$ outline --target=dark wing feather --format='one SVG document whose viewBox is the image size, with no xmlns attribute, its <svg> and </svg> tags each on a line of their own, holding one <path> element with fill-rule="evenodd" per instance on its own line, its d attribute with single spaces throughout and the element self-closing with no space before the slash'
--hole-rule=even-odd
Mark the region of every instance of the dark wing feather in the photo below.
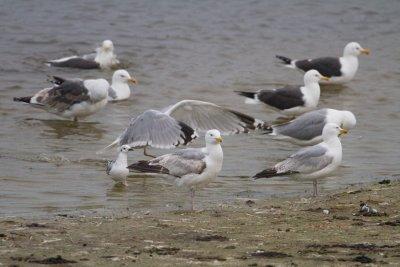
<svg viewBox="0 0 400 267">
<path fill-rule="evenodd" d="M 295 62 L 296 67 L 303 70 L 305 72 L 309 70 L 314 69 L 318 71 L 323 75 L 328 77 L 337 76 L 341 76 L 342 74 L 340 70 L 341 69 L 341 65 L 339 59 L 340 58 L 330 57 L 322 57 L 322 58 L 299 60 Z"/>
<path fill-rule="evenodd" d="M 61 62 L 56 61 L 52 61 L 48 62 L 51 66 L 60 67 L 78 68 L 81 69 L 95 69 L 100 67 L 100 65 L 96 62 L 93 60 L 89 60 L 79 57 L 73 57 L 75 58 L 71 58 L 65 61 L 59 61 Z"/>
<path fill-rule="evenodd" d="M 273 90 L 261 90 L 257 95 L 259 100 L 264 103 L 280 110 L 290 109 L 291 108 L 304 105 L 303 96 L 300 90 L 300 86 L 289 86 Z"/>
</svg>

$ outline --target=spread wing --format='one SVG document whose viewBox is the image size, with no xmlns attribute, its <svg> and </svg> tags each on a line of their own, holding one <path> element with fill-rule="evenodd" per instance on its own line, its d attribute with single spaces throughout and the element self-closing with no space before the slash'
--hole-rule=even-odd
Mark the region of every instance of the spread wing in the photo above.
<svg viewBox="0 0 400 267">
<path fill-rule="evenodd" d="M 216 129 L 225 134 L 232 134 L 246 132 L 253 130 L 262 126 L 263 122 L 245 114 L 216 105 L 212 103 L 194 100 L 183 100 L 163 110 L 165 114 L 169 115 L 179 121 L 182 121 L 196 130 L 203 132 L 212 129 Z"/>
<path fill-rule="evenodd" d="M 314 146 L 305 148 L 300 150 L 296 153 L 292 155 L 287 159 L 275 165 L 275 169 L 279 175 L 279 173 L 293 172 L 306 173 L 312 173 L 323 169 L 327 166 L 333 161 L 333 157 L 326 154 L 327 150 L 326 148 L 319 145 Z"/>
<path fill-rule="evenodd" d="M 153 110 L 148 110 L 132 120 L 129 126 L 118 139 L 119 145 L 121 146 L 126 144 L 132 147 L 142 147 L 147 145 L 158 148 L 171 148 L 180 145 L 185 145 L 197 137 L 195 131 L 189 126 L 159 111 Z"/>
<path fill-rule="evenodd" d="M 313 69 L 317 70 L 321 74 L 324 76 L 330 77 L 335 76 L 340 76 L 342 75 L 341 70 L 341 66 L 339 58 L 331 57 L 322 57 L 322 58 L 299 60 L 295 61 L 295 65 L 299 68 L 306 72 L 307 71 Z"/>
<path fill-rule="evenodd" d="M 304 105 L 303 96 L 301 91 L 300 86 L 286 86 L 286 87 L 273 90 L 260 90 L 257 95 L 259 100 L 266 104 L 281 110 L 289 109 L 295 107 Z"/>
</svg>

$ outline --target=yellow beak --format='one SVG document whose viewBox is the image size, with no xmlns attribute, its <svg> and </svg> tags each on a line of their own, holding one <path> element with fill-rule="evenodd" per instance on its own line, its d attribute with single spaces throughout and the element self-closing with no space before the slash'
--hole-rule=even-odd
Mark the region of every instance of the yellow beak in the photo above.
<svg viewBox="0 0 400 267">
<path fill-rule="evenodd" d="M 130 78 L 129 80 L 128 78 L 128 82 L 132 83 L 136 85 L 138 84 L 138 81 L 135 79 L 134 78 Z"/>
<path fill-rule="evenodd" d="M 363 48 L 359 51 L 361 51 L 361 54 L 369 55 L 370 53 L 370 49 L 366 48 Z"/>
<path fill-rule="evenodd" d="M 340 128 L 339 136 L 340 136 L 344 135 L 348 133 L 348 130 L 346 129 Z"/>
<path fill-rule="evenodd" d="M 217 143 L 222 143 L 223 140 L 222 137 L 216 137 L 215 139 Z"/>
<path fill-rule="evenodd" d="M 329 77 L 323 76 L 321 76 L 321 80 L 328 81 L 330 80 Z"/>
</svg>

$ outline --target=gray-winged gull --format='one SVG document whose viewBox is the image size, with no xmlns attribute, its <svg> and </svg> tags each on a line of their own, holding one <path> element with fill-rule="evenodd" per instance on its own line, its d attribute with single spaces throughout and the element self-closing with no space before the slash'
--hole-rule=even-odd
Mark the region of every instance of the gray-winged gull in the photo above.
<svg viewBox="0 0 400 267">
<path fill-rule="evenodd" d="M 191 204 L 191 209 L 194 210 L 194 201 L 195 189 L 211 182 L 217 177 L 221 170 L 223 162 L 223 153 L 221 145 L 222 139 L 219 131 L 214 129 L 215 130 L 209 130 L 205 135 L 205 140 L 206 146 L 202 148 L 193 148 L 183 149 L 174 153 L 164 155 L 148 161 L 140 161 L 129 166 L 129 169 L 141 172 L 150 173 L 158 173 L 171 175 L 177 177 L 176 181 L 179 186 L 184 185 L 190 188 Z"/>
<path fill-rule="evenodd" d="M 324 57 L 312 59 L 297 60 L 293 60 L 284 56 L 275 56 L 279 59 L 282 60 L 285 65 L 290 68 L 306 71 L 313 69 L 317 70 L 323 75 L 332 78 L 328 81 L 321 81 L 322 84 L 340 84 L 348 82 L 353 79 L 358 69 L 358 56 L 362 54 L 369 54 L 371 50 L 362 47 L 356 42 L 350 42 L 345 46 L 342 57 Z"/>
<path fill-rule="evenodd" d="M 126 186 L 127 186 L 127 183 L 126 178 L 129 173 L 129 171 L 127 163 L 127 155 L 130 149 L 129 145 L 124 145 L 119 148 L 119 151 L 116 159 L 107 162 L 106 171 L 107 174 L 111 176 L 111 177 L 116 183 L 120 183 Z"/>
<path fill-rule="evenodd" d="M 300 145 L 313 145 L 322 142 L 322 132 L 325 125 L 329 123 L 334 123 L 347 130 L 354 128 L 356 124 L 356 117 L 352 112 L 344 110 L 338 110 L 326 108 L 312 111 L 305 113 L 291 121 L 281 124 L 266 127 L 267 133 L 277 139 L 291 142 Z"/>
<path fill-rule="evenodd" d="M 329 80 L 329 78 L 322 76 L 317 70 L 310 70 L 305 73 L 304 78 L 304 86 L 284 86 L 286 87 L 270 90 L 265 89 L 255 92 L 237 92 L 241 95 L 247 97 L 246 103 L 251 104 L 255 104 L 262 103 L 286 116 L 296 116 L 316 108 L 318 104 L 320 96 L 320 87 L 318 82 L 321 80 Z"/>
<path fill-rule="evenodd" d="M 114 72 L 111 85 L 109 88 L 108 93 L 108 101 L 119 101 L 127 99 L 130 97 L 131 91 L 128 82 L 132 83 L 136 85 L 138 83 L 136 79 L 130 76 L 130 74 L 125 70 L 120 69 Z"/>
<path fill-rule="evenodd" d="M 269 178 L 277 176 L 297 176 L 303 179 L 313 179 L 313 194 L 315 197 L 318 193 L 317 188 L 317 179 L 329 175 L 338 168 L 341 163 L 342 157 L 342 148 L 339 136 L 340 135 L 347 133 L 347 130 L 341 128 L 337 124 L 329 123 L 324 127 L 322 136 L 324 141 L 314 146 L 303 148 L 285 160 L 276 164 L 274 167 L 261 171 L 254 176 L 255 179 L 264 178 Z"/>
<path fill-rule="evenodd" d="M 183 100 L 160 111 L 156 110 L 148 110 L 131 120 L 129 125 L 119 137 L 112 143 L 104 149 L 117 145 L 121 146 L 126 144 L 133 148 L 145 148 L 144 154 L 149 156 L 146 151 L 146 146 L 165 149 L 172 148 L 179 145 L 185 145 L 193 140 L 197 135 L 196 131 L 203 132 L 212 129 L 217 129 L 223 134 L 233 134 L 246 132 L 264 127 L 264 122 L 242 113 L 222 107 L 212 103 L 195 100 Z"/>
<path fill-rule="evenodd" d="M 78 79 L 65 79 L 57 76 L 53 76 L 53 80 L 54 86 L 50 88 L 46 88 L 41 90 L 33 96 L 21 97 L 15 97 L 14 101 L 26 102 L 35 107 L 43 109 L 49 112 L 65 118 L 72 118 L 76 121 L 80 118 L 88 116 L 103 108 L 107 103 L 109 84 L 105 79 L 90 79 L 86 80 Z"/>
<path fill-rule="evenodd" d="M 79 56 L 76 55 L 48 61 L 47 63 L 49 66 L 62 67 L 74 68 L 85 69 L 94 69 L 98 68 L 105 69 L 109 69 L 119 64 L 119 63 L 114 52 L 114 46 L 111 40 L 105 40 L 100 47 L 96 48 L 96 53 Z"/>
</svg>

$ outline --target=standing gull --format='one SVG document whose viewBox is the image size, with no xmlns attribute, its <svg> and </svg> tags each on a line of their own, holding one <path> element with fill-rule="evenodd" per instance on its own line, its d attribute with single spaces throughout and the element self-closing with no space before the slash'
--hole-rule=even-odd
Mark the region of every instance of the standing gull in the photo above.
<svg viewBox="0 0 400 267">
<path fill-rule="evenodd" d="M 114 72 L 111 85 L 109 88 L 108 93 L 108 101 L 119 101 L 124 100 L 129 98 L 131 93 L 130 88 L 128 84 L 128 82 L 132 83 L 136 85 L 138 83 L 136 79 L 131 77 L 129 73 L 125 70 L 120 69 Z"/>
<path fill-rule="evenodd" d="M 126 186 L 127 186 L 127 183 L 126 178 L 129 173 L 129 169 L 127 167 L 127 153 L 129 152 L 130 148 L 130 147 L 126 145 L 122 145 L 124 146 L 121 146 L 116 159 L 107 162 L 106 171 L 107 174 L 111 176 L 111 177 L 116 183 L 120 183 Z"/>
<path fill-rule="evenodd" d="M 340 128 L 337 124 L 329 123 L 324 127 L 322 135 L 323 142 L 313 146 L 304 148 L 295 153 L 285 160 L 276 164 L 273 168 L 264 170 L 256 174 L 253 178 L 257 179 L 262 178 L 269 178 L 277 176 L 298 176 L 303 179 L 313 179 L 313 196 L 317 196 L 318 192 L 317 189 L 317 179 L 328 175 L 338 168 L 341 163 L 342 157 L 342 148 L 339 136 L 348 132 L 347 130 Z"/>
<path fill-rule="evenodd" d="M 174 153 L 164 155 L 148 161 L 140 161 L 129 166 L 129 169 L 141 172 L 150 173 L 158 173 L 171 175 L 177 177 L 176 182 L 178 186 L 184 185 L 190 187 L 191 206 L 191 210 L 194 210 L 194 203 L 195 189 L 206 185 L 211 182 L 217 177 L 221 170 L 223 161 L 223 153 L 221 145 L 222 139 L 219 131 L 214 129 L 215 130 L 209 130 L 205 135 L 206 146 L 202 148 L 191 148 L 183 149 Z"/>
<path fill-rule="evenodd" d="M 124 131 L 115 141 L 105 148 L 106 149 L 115 145 L 121 146 L 126 144 L 133 148 L 144 148 L 144 154 L 150 156 L 146 151 L 147 146 L 158 148 L 166 149 L 181 145 L 185 145 L 197 137 L 196 131 L 204 132 L 211 129 L 217 129 L 223 134 L 230 134 L 241 133 L 263 127 L 266 124 L 262 121 L 236 111 L 225 108 L 212 103 L 194 100 L 183 100 L 160 111 L 156 110 L 147 110 L 135 118 L 131 119 L 129 126 Z"/>
<path fill-rule="evenodd" d="M 317 70 L 308 70 L 304 76 L 304 86 L 287 86 L 282 88 L 270 90 L 260 90 L 256 92 L 238 92 L 238 94 L 247 97 L 246 103 L 251 104 L 256 104 L 261 102 L 278 111 L 285 116 L 296 116 L 316 108 L 318 104 L 320 96 L 320 87 L 318 82 L 321 80 L 329 80 L 329 78 L 322 76 Z"/>
<path fill-rule="evenodd" d="M 119 62 L 114 53 L 114 46 L 111 40 L 105 40 L 100 47 L 96 48 L 96 53 L 79 56 L 72 56 L 48 61 L 47 63 L 49 66 L 75 68 L 84 69 L 95 69 L 99 68 L 104 69 L 109 69 L 120 63 Z"/>
<path fill-rule="evenodd" d="M 75 122 L 80 118 L 88 116 L 96 112 L 102 108 L 107 104 L 108 91 L 110 84 L 104 79 L 90 79 L 86 80 L 78 79 L 65 79 L 57 76 L 53 76 L 53 80 L 54 86 L 50 88 L 46 88 L 41 90 L 33 96 L 21 97 L 15 97 L 13 101 L 25 102 L 30 104 L 35 107 L 43 109 L 49 112 L 65 118 L 73 118 Z"/>
<path fill-rule="evenodd" d="M 347 130 L 354 128 L 356 124 L 356 118 L 354 114 L 349 111 L 326 108 L 308 112 L 286 123 L 266 127 L 267 133 L 277 139 L 291 142 L 300 145 L 313 145 L 322 142 L 322 131 L 326 124 L 330 123 L 334 123 Z"/>
<path fill-rule="evenodd" d="M 275 56 L 279 59 L 282 60 L 285 65 L 290 68 L 306 71 L 313 69 L 318 70 L 323 76 L 330 77 L 329 81 L 321 81 L 322 84 L 340 84 L 348 82 L 353 79 L 357 71 L 359 63 L 358 62 L 358 56 L 362 54 L 369 54 L 371 50 L 361 47 L 359 43 L 354 42 L 350 42 L 345 46 L 342 57 L 324 57 L 313 59 L 293 60 L 284 56 Z"/>
</svg>

